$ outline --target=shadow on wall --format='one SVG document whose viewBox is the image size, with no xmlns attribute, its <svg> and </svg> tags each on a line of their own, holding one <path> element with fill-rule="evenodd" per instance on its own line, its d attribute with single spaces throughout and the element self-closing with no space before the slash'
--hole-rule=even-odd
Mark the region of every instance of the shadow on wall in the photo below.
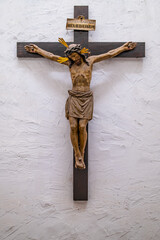
<svg viewBox="0 0 160 240">
<path fill-rule="evenodd" d="M 43 84 L 47 90 L 54 92 L 52 93 L 60 94 L 60 98 L 68 95 L 67 91 L 70 87 L 71 89 L 71 81 L 69 73 L 69 71 L 65 65 L 61 65 L 59 64 L 46 59 L 25 59 L 21 58 L 23 59 L 18 59 L 18 63 L 22 68 L 30 71 L 34 76 L 37 81 Z M 65 78 L 64 76 L 65 73 Z"/>
<path fill-rule="evenodd" d="M 142 72 L 143 66 L 143 59 L 124 59 L 120 60 L 115 58 L 116 59 L 111 59 L 107 61 L 104 61 L 93 66 L 93 75 L 97 71 L 96 78 L 96 82 L 92 77 L 91 87 L 94 93 L 95 98 L 100 98 L 107 95 L 108 90 L 109 92 L 113 85 L 117 84 L 124 79 L 123 74 L 126 76 L 137 72 L 137 66 L 138 68 L 138 72 Z M 29 61 L 25 59 L 18 59 L 19 64 L 24 68 L 29 69 L 38 81 L 42 82 L 45 87 L 54 92 L 60 94 L 60 98 L 63 96 L 67 97 L 68 95 L 67 91 L 72 87 L 71 79 L 68 67 L 51 61 L 46 59 L 29 59 Z M 110 73 L 109 78 L 105 76 L 105 74 L 107 71 Z M 119 65 L 116 64 L 121 64 L 121 70 L 119 73 Z M 131 67 L 128 66 L 132 63 Z M 65 73 L 65 78 L 64 76 Z"/>
<path fill-rule="evenodd" d="M 92 87 L 91 87 L 94 93 L 94 98 L 97 100 L 95 101 L 99 100 L 104 97 L 109 93 L 113 86 L 117 85 L 120 81 L 124 81 L 128 74 L 128 76 L 131 74 L 136 74 L 138 75 L 140 71 L 142 74 L 143 66 L 143 59 L 133 59 L 127 58 L 129 59 L 122 59 L 124 60 L 117 59 L 113 59 L 99 63 L 100 64 L 94 66 L 93 70 L 93 74 L 95 74 L 91 83 Z M 107 77 L 106 76 L 107 71 L 109 73 Z M 132 85 L 134 81 L 134 78 L 132 83 L 131 81 Z M 97 72 L 96 74 L 94 73 Z"/>
</svg>

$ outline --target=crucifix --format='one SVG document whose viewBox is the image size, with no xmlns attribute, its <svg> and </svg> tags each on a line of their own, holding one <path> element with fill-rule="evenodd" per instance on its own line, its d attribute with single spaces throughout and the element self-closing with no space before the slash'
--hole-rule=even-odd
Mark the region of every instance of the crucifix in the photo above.
<svg viewBox="0 0 160 240">
<path fill-rule="evenodd" d="M 30 42 L 17 42 L 17 56 L 22 58 L 23 57 L 34 58 L 45 57 L 54 61 L 57 61 L 68 66 L 70 71 L 73 85 L 72 90 L 69 90 L 69 97 L 66 103 L 66 116 L 69 120 L 71 129 L 71 140 L 74 150 L 75 150 L 73 155 L 74 159 L 73 164 L 73 199 L 87 201 L 88 199 L 88 140 L 87 136 L 88 128 L 88 121 L 92 119 L 93 103 L 93 95 L 90 89 L 90 85 L 92 69 L 93 64 L 112 57 L 140 58 L 145 56 L 145 42 L 140 42 L 134 43 L 130 42 L 126 43 L 122 42 L 88 42 L 88 31 L 80 30 L 74 30 L 74 43 L 66 43 L 63 39 L 59 39 L 62 44 L 53 42 L 37 42 L 33 44 Z M 87 19 L 88 17 L 88 6 L 74 6 L 74 17 L 83 16 Z M 91 51 L 92 55 L 87 58 L 84 56 L 87 51 L 86 47 Z M 62 58 L 64 50 L 64 45 L 68 48 L 65 50 L 66 58 Z"/>
</svg>

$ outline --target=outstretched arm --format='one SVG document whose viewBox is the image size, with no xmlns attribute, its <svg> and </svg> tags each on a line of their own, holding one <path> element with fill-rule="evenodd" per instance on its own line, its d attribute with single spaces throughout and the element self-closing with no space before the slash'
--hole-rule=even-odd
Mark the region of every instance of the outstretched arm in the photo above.
<svg viewBox="0 0 160 240">
<path fill-rule="evenodd" d="M 32 53 L 36 53 L 44 57 L 53 61 L 56 61 L 57 63 L 57 61 L 60 56 L 56 55 L 54 55 L 54 54 L 44 50 L 40 48 L 36 45 L 34 44 L 29 44 L 31 45 L 27 45 L 24 47 L 26 51 Z M 68 61 L 64 62 L 61 64 L 64 64 L 68 66 Z"/>
<path fill-rule="evenodd" d="M 98 55 L 92 56 L 89 57 L 89 58 L 93 64 L 94 63 L 99 62 L 109 58 L 112 58 L 116 56 L 125 51 L 131 50 L 135 48 L 136 47 L 136 43 L 132 42 L 128 42 L 126 43 L 120 47 L 109 51 L 106 53 Z"/>
</svg>

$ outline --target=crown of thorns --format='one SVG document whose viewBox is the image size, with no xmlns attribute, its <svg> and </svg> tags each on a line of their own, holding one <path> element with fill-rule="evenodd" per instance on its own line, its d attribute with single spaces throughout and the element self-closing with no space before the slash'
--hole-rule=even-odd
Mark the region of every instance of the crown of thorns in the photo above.
<svg viewBox="0 0 160 240">
<path fill-rule="evenodd" d="M 68 47 L 64 52 L 66 56 L 68 56 L 74 52 L 82 53 L 81 52 L 82 49 L 80 44 L 72 44 L 68 46 Z"/>
<path fill-rule="evenodd" d="M 63 38 L 60 38 L 57 40 L 67 48 L 64 52 L 67 57 L 59 57 L 57 61 L 60 63 L 61 63 L 65 62 L 69 60 L 68 56 L 74 52 L 76 52 L 80 54 L 88 53 L 89 51 L 88 49 L 84 48 L 82 49 L 80 44 L 70 44 L 68 47 L 68 45 L 64 40 Z"/>
</svg>

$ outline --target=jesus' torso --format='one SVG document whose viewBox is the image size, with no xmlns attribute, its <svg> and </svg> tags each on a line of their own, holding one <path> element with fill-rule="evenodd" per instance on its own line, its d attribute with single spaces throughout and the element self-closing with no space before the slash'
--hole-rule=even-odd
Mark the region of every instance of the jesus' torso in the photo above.
<svg viewBox="0 0 160 240">
<path fill-rule="evenodd" d="M 87 60 L 89 64 L 89 66 L 84 62 L 80 63 L 82 64 L 80 65 L 73 64 L 71 68 L 69 68 L 71 74 L 72 84 L 72 90 L 85 92 L 90 90 L 90 85 L 92 74 L 92 66 L 91 62 L 88 57 L 88 59 Z"/>
</svg>

